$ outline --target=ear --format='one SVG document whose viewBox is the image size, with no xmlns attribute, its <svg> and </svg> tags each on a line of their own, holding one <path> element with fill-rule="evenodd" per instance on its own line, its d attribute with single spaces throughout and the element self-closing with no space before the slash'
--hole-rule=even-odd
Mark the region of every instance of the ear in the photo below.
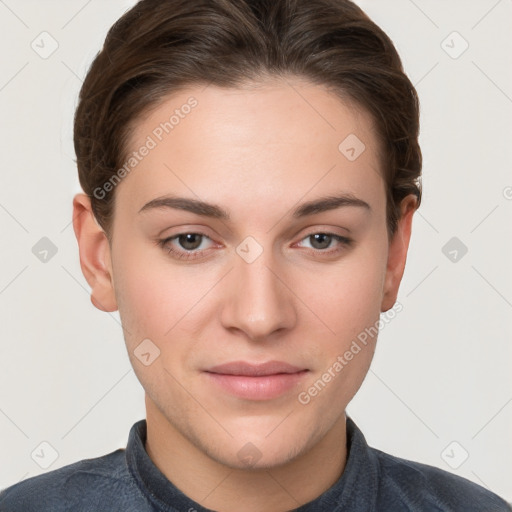
<svg viewBox="0 0 512 512">
<path fill-rule="evenodd" d="M 80 193 L 73 198 L 73 226 L 79 247 L 80 263 L 83 274 L 91 288 L 91 301 L 94 306 L 102 311 L 109 312 L 117 310 L 117 305 L 115 297 L 112 273 L 112 266 L 109 241 L 105 233 L 96 220 L 92 211 L 90 199 L 86 194 Z"/>
<path fill-rule="evenodd" d="M 411 233 L 413 215 L 417 208 L 417 199 L 414 194 L 410 194 L 402 200 L 400 208 L 401 213 L 396 230 L 390 242 L 389 247 L 387 265 L 383 291 L 383 298 L 380 311 L 384 312 L 392 308 L 396 301 L 399 287 L 405 268 L 407 254 Z"/>
</svg>

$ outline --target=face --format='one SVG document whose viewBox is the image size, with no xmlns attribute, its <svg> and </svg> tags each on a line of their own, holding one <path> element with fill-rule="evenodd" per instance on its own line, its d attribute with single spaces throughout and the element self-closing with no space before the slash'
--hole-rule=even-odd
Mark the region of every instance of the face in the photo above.
<svg viewBox="0 0 512 512">
<path fill-rule="evenodd" d="M 129 354 L 135 371 L 146 392 L 149 409 L 175 431 L 213 459 L 232 467 L 243 467 L 252 454 L 255 467 L 272 467 L 305 453 L 344 420 L 344 411 L 369 369 L 376 338 L 354 344 L 360 334 L 378 322 L 380 312 L 392 306 L 398 284 L 390 276 L 390 244 L 387 233 L 385 192 L 377 140 L 371 117 L 319 86 L 295 80 L 288 83 L 275 81 L 238 89 L 190 88 L 172 96 L 135 125 L 128 152 L 151 147 L 117 187 L 109 262 L 113 301 L 119 309 Z M 171 129 L 164 124 L 178 110 Z"/>
</svg>

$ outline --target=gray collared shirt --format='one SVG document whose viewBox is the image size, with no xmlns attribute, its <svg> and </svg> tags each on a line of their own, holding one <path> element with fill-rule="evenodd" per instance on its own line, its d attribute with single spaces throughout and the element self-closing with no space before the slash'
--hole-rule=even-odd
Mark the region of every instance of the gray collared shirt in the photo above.
<svg viewBox="0 0 512 512">
<path fill-rule="evenodd" d="M 179 491 L 155 466 L 145 450 L 146 420 L 140 420 L 130 430 L 127 447 L 98 458 L 84 460 L 23 481 L 0 492 L 0 512 L 211 512 Z M 509 512 L 512 508 L 498 496 L 470 481 L 434 467 L 395 457 L 368 446 L 362 433 L 351 418 L 347 416 L 347 438 L 348 456 L 344 472 L 335 484 L 316 499 L 296 509 L 300 512 Z"/>
</svg>

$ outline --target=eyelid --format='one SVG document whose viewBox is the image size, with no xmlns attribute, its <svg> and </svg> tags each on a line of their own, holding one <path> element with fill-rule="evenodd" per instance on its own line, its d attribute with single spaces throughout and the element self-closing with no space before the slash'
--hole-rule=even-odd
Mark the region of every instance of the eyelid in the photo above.
<svg viewBox="0 0 512 512">
<path fill-rule="evenodd" d="M 177 239 L 181 236 L 192 234 L 201 236 L 203 239 L 207 239 L 215 244 L 220 245 L 214 241 L 210 236 L 205 233 L 198 230 L 189 230 L 187 231 L 182 231 L 159 240 L 158 239 L 158 243 L 165 245 Z M 185 252 L 201 252 L 196 250 L 192 251 L 188 251 L 182 250 Z M 205 249 L 200 250 L 205 252 Z"/>
<path fill-rule="evenodd" d="M 352 242 L 352 241 L 353 240 L 346 236 L 337 234 L 337 233 L 326 231 L 315 231 L 302 237 L 297 243 L 299 243 L 315 235 L 320 234 L 326 235 L 331 237 L 337 240 L 340 240 L 347 243 Z"/>
<path fill-rule="evenodd" d="M 346 236 L 325 230 L 324 231 L 320 230 L 321 231 L 314 231 L 306 235 L 299 240 L 296 245 L 301 243 L 312 236 L 317 234 L 321 234 L 329 236 L 337 242 L 338 247 L 323 249 L 318 249 L 307 247 L 304 248 L 306 251 L 316 256 L 326 256 L 330 255 L 337 254 L 342 250 L 351 247 L 353 244 L 354 240 Z"/>
</svg>

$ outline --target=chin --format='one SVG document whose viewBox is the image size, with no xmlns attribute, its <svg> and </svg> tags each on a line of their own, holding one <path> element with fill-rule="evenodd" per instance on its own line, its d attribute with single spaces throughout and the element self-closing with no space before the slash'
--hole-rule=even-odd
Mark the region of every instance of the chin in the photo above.
<svg viewBox="0 0 512 512">
<path fill-rule="evenodd" d="M 223 452 L 209 453 L 210 457 L 222 464 L 232 469 L 250 471 L 266 470 L 286 465 L 291 462 L 303 452 L 306 448 L 302 443 L 291 445 L 288 443 L 284 447 L 281 439 L 276 439 L 276 443 L 267 443 L 263 446 L 248 441 L 233 453 L 231 446 L 229 453 Z"/>
<path fill-rule="evenodd" d="M 204 451 L 213 459 L 222 464 L 233 469 L 242 470 L 262 470 L 274 468 L 288 464 L 305 453 L 315 445 L 323 435 L 323 428 L 319 425 L 313 428 L 291 422 L 288 426 L 283 424 L 291 419 L 285 419 L 282 425 L 284 416 L 279 418 L 273 417 L 271 421 L 260 422 L 261 428 L 250 427 L 246 424 L 244 429 L 239 425 L 235 428 L 232 424 L 228 429 L 234 434 L 233 438 L 218 440 L 209 439 L 208 446 L 202 443 Z"/>
</svg>

